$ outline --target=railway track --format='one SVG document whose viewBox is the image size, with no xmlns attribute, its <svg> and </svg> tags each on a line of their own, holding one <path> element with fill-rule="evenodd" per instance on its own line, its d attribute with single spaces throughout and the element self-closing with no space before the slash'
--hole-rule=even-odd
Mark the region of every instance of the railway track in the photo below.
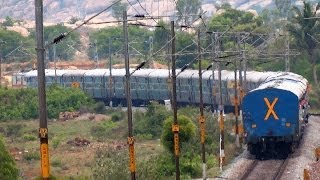
<svg viewBox="0 0 320 180">
<path fill-rule="evenodd" d="M 287 165 L 290 158 L 289 156 L 288 158 L 284 159 L 261 160 L 254 160 L 250 167 L 247 170 L 242 176 L 240 179 L 243 180 L 254 180 L 258 179 L 265 180 L 278 180 L 281 178 L 284 171 Z"/>
</svg>

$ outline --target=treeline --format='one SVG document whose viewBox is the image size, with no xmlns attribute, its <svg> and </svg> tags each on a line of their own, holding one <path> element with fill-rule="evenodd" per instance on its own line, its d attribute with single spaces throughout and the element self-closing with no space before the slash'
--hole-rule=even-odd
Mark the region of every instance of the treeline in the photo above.
<svg viewBox="0 0 320 180">
<path fill-rule="evenodd" d="M 33 119 L 38 118 L 38 100 L 37 89 L 33 89 L 29 88 L 25 89 L 16 89 L 0 88 L 0 121 L 16 119 Z M 60 112 L 69 111 L 75 111 L 81 108 L 88 109 L 94 109 L 95 105 L 94 101 L 89 97 L 85 93 L 79 89 L 64 88 L 57 86 L 52 86 L 47 89 L 46 95 L 48 118 L 58 118 Z"/>
<path fill-rule="evenodd" d="M 313 2 L 304 2 L 303 6 L 296 6 L 292 3 L 288 1 L 276 1 L 276 7 L 273 9 L 261 9 L 258 16 L 252 13 L 233 9 L 230 5 L 225 4 L 220 7 L 221 12 L 207 19 L 202 18 L 202 23 L 197 28 L 201 28 L 201 41 L 204 67 L 212 61 L 211 53 L 212 45 L 214 38 L 211 32 L 226 32 L 219 39 L 221 43 L 220 48 L 221 52 L 218 56 L 227 57 L 237 57 L 236 51 L 240 48 L 245 51 L 248 62 L 247 67 L 252 70 L 265 71 L 284 71 L 287 48 L 287 42 L 289 42 L 290 50 L 290 70 L 303 76 L 318 87 L 319 85 L 317 78 L 320 69 L 319 62 L 319 53 L 316 51 L 319 47 L 318 42 L 320 25 L 316 20 L 312 20 L 313 16 L 317 16 L 316 11 L 317 4 Z M 55 53 L 57 59 L 66 60 L 72 60 L 77 52 L 85 53 L 91 59 L 105 59 L 117 55 L 121 55 L 123 51 L 123 44 L 122 25 L 105 28 L 97 30 L 92 30 L 88 32 L 89 41 L 87 45 L 80 42 L 80 33 L 75 31 L 53 47 L 47 49 L 48 60 L 52 61 Z M 165 63 L 167 62 L 166 55 L 167 48 L 164 48 L 171 38 L 168 37 L 170 28 L 168 23 L 163 21 L 159 21 L 156 27 L 151 29 L 140 26 L 135 26 L 129 25 L 129 51 L 132 60 L 140 61 L 149 59 L 151 55 L 154 60 Z M 28 61 L 35 57 L 35 31 L 31 28 L 29 37 L 24 37 L 15 32 L 6 30 L 6 27 L 13 24 L 14 20 L 7 18 L 5 22 L 6 26 L 0 27 L 0 39 L 1 55 L 3 62 Z M 185 65 L 193 62 L 193 67 L 196 68 L 196 60 L 197 46 L 195 42 L 197 41 L 197 35 L 194 29 L 184 29 L 176 27 L 176 38 L 177 66 L 181 68 Z M 62 33 L 72 30 L 62 24 L 44 27 L 44 41 L 50 42 Z M 241 44 L 237 44 L 236 32 L 247 32 L 248 34 L 240 38 Z M 188 24 L 193 25 L 190 20 L 186 20 L 178 19 L 177 26 Z M 233 69 L 233 65 L 231 64 L 221 67 L 224 69 Z M 110 58 L 114 61 L 120 62 L 120 58 Z M 124 5 L 119 4 L 114 7 L 124 8 Z M 278 35 L 272 39 L 272 34 Z M 261 46 L 265 47 L 262 49 L 256 49 Z"/>
</svg>

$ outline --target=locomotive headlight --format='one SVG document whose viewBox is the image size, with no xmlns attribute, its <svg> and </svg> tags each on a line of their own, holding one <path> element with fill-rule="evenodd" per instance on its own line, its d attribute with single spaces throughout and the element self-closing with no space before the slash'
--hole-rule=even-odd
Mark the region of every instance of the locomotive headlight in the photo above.
<svg viewBox="0 0 320 180">
<path fill-rule="evenodd" d="M 285 123 L 286 127 L 290 127 L 291 125 L 291 123 L 287 122 Z"/>
<path fill-rule="evenodd" d="M 250 127 L 255 128 L 258 126 L 256 124 L 251 124 L 253 125 Z"/>
</svg>

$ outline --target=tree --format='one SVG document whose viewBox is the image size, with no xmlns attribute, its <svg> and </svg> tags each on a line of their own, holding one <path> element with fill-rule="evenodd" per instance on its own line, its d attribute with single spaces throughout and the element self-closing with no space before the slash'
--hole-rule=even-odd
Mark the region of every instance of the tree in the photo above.
<svg viewBox="0 0 320 180">
<path fill-rule="evenodd" d="M 0 121 L 4 120 L 19 119 L 33 119 L 38 117 L 38 102 L 37 93 L 36 89 L 29 88 L 23 89 L 14 89 L 0 88 Z M 73 88 L 64 88 L 56 86 L 49 86 L 47 94 L 48 118 L 58 118 L 59 112 L 69 111 L 73 111 L 78 110 L 82 107 L 86 106 L 93 107 L 93 100 L 86 94 L 81 90 Z"/>
<path fill-rule="evenodd" d="M 296 6 L 293 7 L 293 16 L 288 25 L 287 28 L 291 35 L 295 38 L 297 46 L 306 51 L 309 57 L 309 60 L 312 67 L 313 75 L 313 80 L 317 87 L 319 87 L 319 85 L 317 77 L 317 55 L 318 41 L 315 39 L 319 39 L 319 35 L 318 37 L 320 25 L 317 19 L 312 19 L 312 17 L 317 17 L 316 12 L 320 9 L 320 5 L 318 2 L 315 9 L 314 10 L 312 4 L 304 1 L 304 6 L 301 10 Z"/>
<path fill-rule="evenodd" d="M 154 45 L 155 49 L 159 50 L 161 48 L 167 43 L 169 33 L 168 26 L 165 22 L 161 20 L 161 21 L 158 22 L 158 26 L 160 26 L 161 27 L 156 27 L 155 31 L 154 32 Z M 165 48 L 164 49 L 165 51 Z"/>
<path fill-rule="evenodd" d="M 191 53 L 196 53 L 197 45 L 193 42 L 194 35 L 192 35 L 186 32 L 177 32 L 176 35 L 176 52 L 180 52 L 182 55 L 177 56 L 176 66 L 179 67 L 181 67 L 186 64 L 190 63 L 195 59 L 196 55 Z M 184 55 L 182 54 L 187 53 Z"/>
<path fill-rule="evenodd" d="M 19 33 L 14 31 L 4 30 L 0 29 L 0 55 L 2 58 L 4 63 L 5 62 L 22 61 L 26 61 L 30 60 L 35 53 L 34 45 L 34 41 L 32 41 L 32 39 L 28 37 L 24 37 Z"/>
<path fill-rule="evenodd" d="M 67 22 L 70 24 L 74 24 L 78 21 L 81 20 L 77 17 L 71 17 L 69 21 Z"/>
<path fill-rule="evenodd" d="M 69 60 L 73 58 L 78 48 L 79 50 L 80 44 L 80 37 L 79 33 L 76 32 L 70 33 L 70 35 L 54 46 L 56 46 L 56 54 L 60 59 Z M 55 38 L 61 34 L 70 31 L 71 29 L 61 24 L 56 25 L 44 27 L 44 40 L 48 42 L 52 42 L 54 38 Z M 49 49 L 48 56 L 49 54 L 49 60 L 53 61 L 54 56 L 53 47 L 52 45 Z"/>
<path fill-rule="evenodd" d="M 109 28 L 105 28 L 94 32 L 89 35 L 90 45 L 91 45 L 87 52 L 88 56 L 92 59 L 96 56 L 95 55 L 94 43 L 97 42 L 97 50 L 100 58 L 105 58 L 109 56 L 109 52 L 108 49 L 111 48 L 111 53 L 117 52 L 118 51 L 122 48 L 123 44 L 122 45 L 123 40 L 121 40 L 122 38 L 122 31 L 121 27 L 111 27 Z M 109 47 L 109 39 L 111 42 L 111 47 Z"/>
<path fill-rule="evenodd" d="M 201 1 L 199 0 L 178 0 L 177 2 L 176 9 L 178 12 L 178 22 L 183 23 L 183 25 L 191 25 L 193 21 L 199 17 L 194 15 L 201 13 Z"/>
<path fill-rule="evenodd" d="M 105 28 L 95 32 L 91 33 L 89 37 L 91 46 L 92 47 L 88 49 L 88 56 L 93 59 L 95 53 L 95 49 L 93 48 L 95 44 L 95 41 L 97 41 L 97 50 L 100 58 L 105 58 L 109 56 L 109 50 L 108 52 L 109 46 L 109 38 L 111 41 L 111 53 L 119 52 L 121 53 L 120 49 L 121 50 L 123 46 L 123 32 L 122 27 L 118 26 L 120 27 L 113 27 Z M 129 26 L 128 32 L 129 36 L 129 49 L 130 53 L 132 53 L 136 54 L 136 49 L 140 52 L 147 53 L 148 51 L 147 49 L 143 48 L 143 43 L 149 40 L 149 36 L 151 36 L 151 32 L 144 28 L 136 27 Z"/>
<path fill-rule="evenodd" d="M 0 179 L 18 179 L 19 172 L 13 159 L 5 148 L 3 141 L 4 140 L 0 137 L 0 173 Z"/>
<path fill-rule="evenodd" d="M 120 1 L 119 1 L 113 5 L 112 8 L 112 13 L 113 17 L 114 17 L 118 20 L 122 20 L 123 16 L 123 11 L 126 10 L 127 10 L 128 3 L 127 5 L 127 3 L 123 3 Z M 113 4 L 115 2 L 114 0 Z"/>
<path fill-rule="evenodd" d="M 14 25 L 14 21 L 13 18 L 9 17 L 11 16 L 6 16 L 5 21 L 1 24 L 6 27 L 7 26 L 13 26 Z"/>
<path fill-rule="evenodd" d="M 275 9 L 265 9 L 260 13 L 260 17 L 262 20 L 263 24 L 262 28 L 265 29 L 270 32 L 276 31 L 278 29 L 283 28 L 284 24 L 283 21 L 279 21 L 279 19 L 281 19 L 279 10 Z"/>
<path fill-rule="evenodd" d="M 223 11 L 223 13 L 213 17 L 210 21 L 209 23 L 209 27 L 210 31 L 221 32 L 228 30 L 230 27 L 234 31 L 245 31 L 249 32 L 252 31 L 258 27 L 262 26 L 262 20 L 260 17 L 256 18 L 252 13 L 234 9 L 230 8 L 226 8 L 224 13 Z"/>
<path fill-rule="evenodd" d="M 275 0 L 275 2 L 276 6 L 279 11 L 281 16 L 283 17 L 287 17 L 289 12 L 291 8 L 291 5 L 293 0 Z"/>
<path fill-rule="evenodd" d="M 192 139 L 196 134 L 196 127 L 195 125 L 189 117 L 182 115 L 178 115 L 179 129 L 179 145 L 181 148 L 181 144 L 184 143 L 185 143 Z M 172 128 L 173 122 L 173 118 L 172 116 L 167 119 L 166 119 L 164 123 L 163 128 L 161 139 L 162 144 L 173 154 L 174 152 L 174 148 L 173 150 L 174 145 Z"/>
<path fill-rule="evenodd" d="M 135 126 L 134 133 L 137 134 L 141 134 L 148 135 L 148 134 L 152 135 L 152 138 L 156 139 L 160 138 L 161 134 L 163 128 L 162 128 L 164 120 L 168 117 L 168 112 L 165 107 L 164 105 L 161 105 L 156 102 L 151 102 L 147 107 L 147 113 L 137 112 L 134 115 L 135 122 Z"/>
</svg>

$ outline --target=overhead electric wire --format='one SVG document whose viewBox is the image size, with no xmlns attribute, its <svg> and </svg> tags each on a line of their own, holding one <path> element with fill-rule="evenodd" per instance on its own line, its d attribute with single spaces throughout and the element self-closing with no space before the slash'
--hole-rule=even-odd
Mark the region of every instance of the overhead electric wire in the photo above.
<svg viewBox="0 0 320 180">
<path fill-rule="evenodd" d="M 164 26 L 154 25 L 150 25 L 144 24 L 141 22 L 137 23 L 128 23 L 128 25 L 138 26 L 149 27 L 162 27 Z"/>
<path fill-rule="evenodd" d="M 319 44 L 320 44 L 320 42 L 313 36 L 308 33 L 306 34 L 311 37 L 313 40 Z"/>
<path fill-rule="evenodd" d="M 178 12 L 179 12 L 182 17 L 183 15 L 179 8 L 177 7 L 179 7 L 176 1 L 174 0 L 172 1 L 176 4 L 176 8 Z"/>
<path fill-rule="evenodd" d="M 45 46 L 45 49 L 54 44 L 57 44 L 58 43 L 65 38 L 71 33 L 76 30 L 82 26 L 86 24 L 91 20 L 99 15 L 110 8 L 115 4 L 121 1 L 122 0 L 117 0 L 107 7 L 99 12 L 88 19 L 86 20 L 82 23 L 76 27 L 65 33 L 60 34 L 58 37 L 54 38 L 54 40 Z"/>
<path fill-rule="evenodd" d="M 137 1 L 142 9 L 145 11 L 148 16 L 153 17 L 151 16 L 150 15 L 144 7 L 143 9 L 143 6 L 141 4 L 139 0 L 137 0 Z M 153 22 L 154 20 L 157 25 L 159 23 L 153 18 L 152 17 Z"/>
<path fill-rule="evenodd" d="M 116 20 L 118 21 L 107 21 L 97 22 L 87 23 L 87 25 L 103 24 L 116 23 L 121 23 L 124 21 L 120 20 Z M 133 22 L 146 19 L 152 19 L 147 17 L 143 19 L 132 19 L 126 20 L 129 22 Z"/>
<path fill-rule="evenodd" d="M 174 34 L 176 35 L 170 39 L 170 40 L 166 42 L 166 44 L 159 49 L 159 50 L 154 53 L 152 53 L 147 61 L 142 62 L 143 64 L 144 65 L 150 61 L 152 57 L 153 57 L 164 48 L 167 47 L 168 44 L 172 42 L 172 40 L 178 35 Z M 198 20 L 197 18 L 196 20 L 195 20 L 190 24 L 192 24 Z M 192 46 L 190 45 L 195 44 L 193 43 L 187 46 Z M 137 70 L 137 68 L 135 71 L 130 74 L 132 74 Z M 163 26 L 162 27 L 166 30 Z M 188 47 L 183 48 L 185 49 Z M 141 68 L 140 66 L 139 70 Z"/>
<path fill-rule="evenodd" d="M 129 0 L 127 0 L 127 1 L 132 8 L 138 13 L 140 12 L 138 11 L 137 10 L 134 6 L 133 6 Z"/>
<path fill-rule="evenodd" d="M 187 15 L 169 15 L 171 16 L 167 15 L 152 16 L 148 15 L 149 16 L 143 15 L 138 15 L 140 16 L 134 15 L 128 15 L 128 17 L 148 17 L 156 19 L 159 19 L 165 17 L 170 17 L 168 18 L 173 17 L 186 17 L 197 16 L 198 18 L 199 14 L 189 14 Z"/>
<path fill-rule="evenodd" d="M 3 57 L 5 58 L 9 56 L 14 52 L 18 50 L 19 48 L 23 46 L 23 44 L 20 45 L 10 52 L 4 56 Z"/>
<path fill-rule="evenodd" d="M 199 18 L 201 19 L 202 23 L 207 30 L 207 26 L 205 21 L 202 17 L 202 15 L 200 15 Z M 205 14 L 206 10 L 205 12 L 202 14 Z"/>
</svg>

